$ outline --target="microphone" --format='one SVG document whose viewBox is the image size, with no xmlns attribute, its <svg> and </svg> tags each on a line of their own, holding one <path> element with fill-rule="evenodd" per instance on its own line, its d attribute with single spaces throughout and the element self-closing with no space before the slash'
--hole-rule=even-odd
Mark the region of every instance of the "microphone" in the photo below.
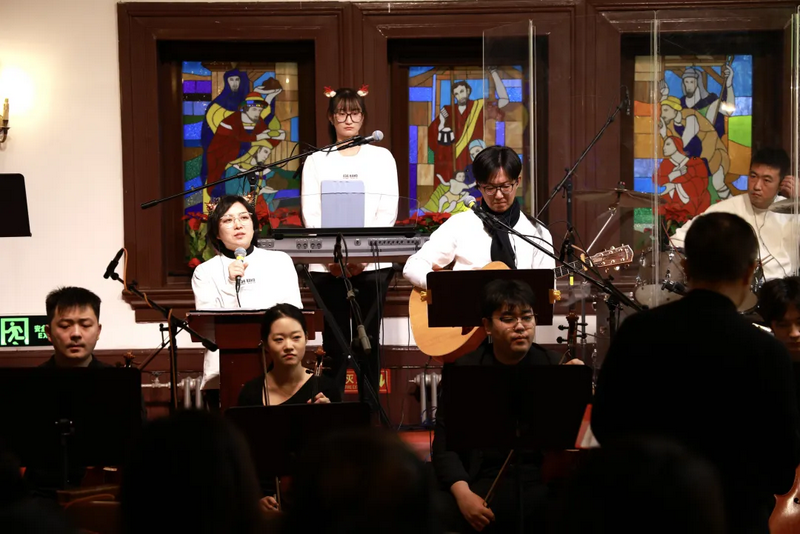
<svg viewBox="0 0 800 534">
<path fill-rule="evenodd" d="M 355 137 L 349 142 L 341 146 L 337 147 L 337 151 L 339 150 L 343 150 L 358 146 L 375 142 L 379 142 L 384 139 L 384 134 L 379 130 L 375 130 L 370 136 L 364 137 Z"/>
<path fill-rule="evenodd" d="M 476 199 L 472 198 L 472 200 L 468 201 L 466 205 L 479 217 L 480 220 L 486 224 L 491 224 L 491 222 L 487 220 L 487 213 L 483 211 L 481 206 Z"/>
<path fill-rule="evenodd" d="M 628 87 L 626 85 L 625 88 L 625 93 L 626 111 L 626 115 L 629 116 L 631 115 L 631 101 Z"/>
<path fill-rule="evenodd" d="M 672 281 L 665 279 L 662 284 L 662 289 L 671 292 L 684 296 L 686 295 L 688 291 L 685 285 L 680 282 Z"/>
<path fill-rule="evenodd" d="M 242 247 L 238 247 L 234 252 L 236 260 L 243 262 L 247 254 L 246 250 Z M 241 276 L 236 276 L 236 292 L 238 292 L 240 288 L 241 280 Z"/>
<path fill-rule="evenodd" d="M 107 279 L 113 275 L 124 252 L 124 248 L 121 248 L 118 252 L 114 258 L 108 265 L 106 270 L 104 274 L 104 279 Z"/>
</svg>

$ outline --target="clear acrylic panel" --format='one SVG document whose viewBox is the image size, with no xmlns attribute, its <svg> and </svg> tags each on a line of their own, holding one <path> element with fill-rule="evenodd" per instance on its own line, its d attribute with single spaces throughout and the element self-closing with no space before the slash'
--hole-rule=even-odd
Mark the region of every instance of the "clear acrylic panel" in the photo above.
<svg viewBox="0 0 800 534">
<path fill-rule="evenodd" d="M 518 191 L 518 198 L 525 213 L 535 216 L 537 203 L 536 117 L 536 74 L 535 29 L 531 21 L 525 20 L 502 26 L 485 31 L 483 35 L 483 118 L 484 146 L 504 145 L 513 149 L 520 157 L 522 164 L 522 186 Z"/>
<path fill-rule="evenodd" d="M 792 120 L 791 129 L 791 145 L 792 175 L 797 183 L 800 178 L 800 6 L 792 18 L 791 60 L 791 116 Z M 794 262 L 792 275 L 800 274 L 800 231 L 800 197 L 798 193 L 800 189 L 795 182 L 795 195 L 790 198 L 791 206 L 791 240 L 797 245 L 793 251 L 797 255 Z"/>
<path fill-rule="evenodd" d="M 709 12 L 661 10 L 656 13 L 654 46 L 659 63 L 658 128 L 662 144 L 653 160 L 657 163 L 659 194 L 668 200 L 662 209 L 660 242 L 667 245 L 681 246 L 686 222 L 719 202 L 736 202 L 737 197 L 745 200 L 742 213 L 753 216 L 753 224 L 759 239 L 763 278 L 754 277 L 751 294 L 740 311 L 755 310 L 757 289 L 764 280 L 787 276 L 796 272 L 798 265 L 798 229 L 796 197 L 779 206 L 780 196 L 775 196 L 772 204 L 763 216 L 778 221 L 762 233 L 763 224 L 759 224 L 760 211 L 753 208 L 748 192 L 751 156 L 762 147 L 784 149 L 792 160 L 791 173 L 796 176 L 798 161 L 798 119 L 797 14 L 794 8 L 751 8 Z"/>
</svg>

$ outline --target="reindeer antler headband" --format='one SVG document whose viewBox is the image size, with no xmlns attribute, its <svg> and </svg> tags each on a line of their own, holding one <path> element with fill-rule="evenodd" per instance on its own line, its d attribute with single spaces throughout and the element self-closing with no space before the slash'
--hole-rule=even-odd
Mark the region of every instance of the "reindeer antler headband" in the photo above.
<svg viewBox="0 0 800 534">
<path fill-rule="evenodd" d="M 369 94 L 369 85 L 364 84 L 358 89 L 357 94 L 363 98 Z M 324 86 L 324 95 L 329 98 L 335 97 L 337 93 L 329 86 Z"/>
</svg>

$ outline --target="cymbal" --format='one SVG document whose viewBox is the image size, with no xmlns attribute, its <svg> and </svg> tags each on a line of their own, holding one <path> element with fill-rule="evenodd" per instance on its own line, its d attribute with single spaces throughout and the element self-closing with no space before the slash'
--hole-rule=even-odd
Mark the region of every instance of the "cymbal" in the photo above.
<svg viewBox="0 0 800 534">
<path fill-rule="evenodd" d="M 582 190 L 573 192 L 577 198 L 590 202 L 599 203 L 607 203 L 612 207 L 635 208 L 648 208 L 653 206 L 654 202 L 663 205 L 666 201 L 663 197 L 649 193 L 638 192 L 619 187 L 612 189 Z"/>
<path fill-rule="evenodd" d="M 795 199 L 784 199 L 786 200 L 777 201 L 770 205 L 769 210 L 777 213 L 784 214 L 790 214 L 797 213 L 795 206 Z"/>
</svg>

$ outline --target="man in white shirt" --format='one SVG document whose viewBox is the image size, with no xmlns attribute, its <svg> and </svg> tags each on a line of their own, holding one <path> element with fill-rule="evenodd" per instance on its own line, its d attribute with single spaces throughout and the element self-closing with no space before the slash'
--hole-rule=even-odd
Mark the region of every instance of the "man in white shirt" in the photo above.
<svg viewBox="0 0 800 534">
<path fill-rule="evenodd" d="M 429 241 L 415 254 L 408 259 L 404 268 L 404 277 L 417 287 L 427 288 L 426 277 L 429 272 L 443 268 L 453 263 L 452 270 L 469 270 L 480 269 L 493 261 L 501 261 L 513 269 L 555 269 L 554 260 L 518 237 L 505 232 L 487 228 L 474 211 L 470 210 L 455 214 L 432 234 Z M 552 252 L 552 237 L 547 229 L 539 225 L 534 225 L 521 211 L 516 195 L 520 183 L 521 163 L 517 154 L 508 147 L 492 146 L 483 150 L 473 161 L 473 172 L 482 195 L 481 209 L 494 215 L 522 234 L 539 243 L 547 250 Z"/>
<path fill-rule="evenodd" d="M 772 203 L 797 194 L 797 181 L 795 177 L 787 176 L 790 165 L 789 157 L 782 148 L 763 148 L 755 152 L 751 160 L 747 194 L 739 195 L 711 205 L 703 214 L 719 212 L 738 215 L 750 224 L 756 233 L 759 243 L 759 256 L 765 280 L 781 278 L 794 274 L 800 265 L 798 261 L 798 243 L 793 226 L 796 216 L 789 214 L 780 214 L 768 210 Z M 686 235 L 693 222 L 688 220 L 670 240 L 675 247 L 683 247 Z"/>
</svg>

